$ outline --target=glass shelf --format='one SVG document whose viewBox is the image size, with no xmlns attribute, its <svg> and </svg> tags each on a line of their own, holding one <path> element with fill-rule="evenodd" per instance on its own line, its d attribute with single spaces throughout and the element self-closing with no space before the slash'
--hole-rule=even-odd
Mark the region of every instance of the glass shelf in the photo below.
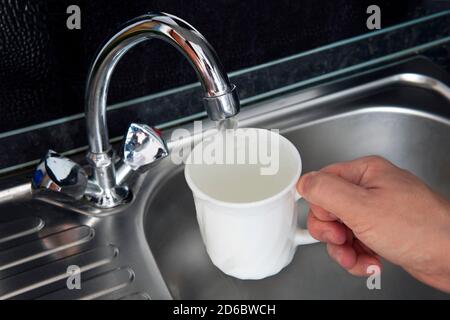
<svg viewBox="0 0 450 320">
<path fill-rule="evenodd" d="M 400 59 L 420 54 L 432 54 L 435 49 L 443 46 L 448 47 L 450 42 L 450 10 L 443 11 L 341 41 L 248 68 L 229 73 L 230 80 L 237 85 L 243 107 L 258 101 L 292 90 L 305 88 L 329 81 Z M 183 109 L 186 97 L 196 94 L 199 89 L 199 82 L 186 85 L 108 106 L 108 120 L 114 121 L 122 125 L 121 119 L 125 110 L 131 115 L 138 112 L 145 114 L 147 108 L 147 115 L 152 115 L 149 111 L 154 105 L 165 99 L 172 98 L 179 96 L 181 106 L 173 105 L 173 101 L 170 107 Z M 68 123 L 84 123 L 84 113 L 70 116 L 11 131 L 0 133 L 0 145 L 4 145 L 17 136 L 24 135 L 31 135 L 34 131 L 53 130 Z M 155 124 L 160 130 L 204 117 L 205 113 L 199 99 L 191 101 L 190 114 L 184 114 L 180 111 L 172 113 L 177 119 L 169 119 Z M 35 163 L 37 159 L 31 159 L 20 164 L 0 166 L 0 174 Z M 75 146 L 73 142 L 69 148 L 61 147 L 65 154 L 72 154 L 85 149 L 84 145 Z M 113 142 L 122 138 L 117 134 L 111 133 Z"/>
</svg>

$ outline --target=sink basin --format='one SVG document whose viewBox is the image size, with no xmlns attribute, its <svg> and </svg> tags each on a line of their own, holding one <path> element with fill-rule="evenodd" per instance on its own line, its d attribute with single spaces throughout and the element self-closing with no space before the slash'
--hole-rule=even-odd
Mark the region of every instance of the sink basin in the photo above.
<svg viewBox="0 0 450 320">
<path fill-rule="evenodd" d="M 29 187 L 26 183 L 18 185 L 18 181 L 29 181 L 27 175 L 22 173 L 0 180 L 0 299 L 317 299 L 335 298 L 380 299 L 450 299 L 449 295 L 429 287 L 415 280 L 400 268 L 386 262 L 381 278 L 381 290 L 368 290 L 365 279 L 350 276 L 330 259 L 323 244 L 308 245 L 299 247 L 291 264 L 276 275 L 262 280 L 244 281 L 225 275 L 212 264 L 203 245 L 196 219 L 193 198 L 184 178 L 182 165 L 175 165 L 167 158 L 131 181 L 134 198 L 125 205 L 104 212 L 100 215 L 85 206 L 45 198 L 29 199 Z M 384 156 L 396 164 L 413 172 L 446 197 L 450 197 L 450 150 L 448 141 L 450 136 L 450 90 L 435 78 L 450 83 L 448 76 L 430 69 L 424 73 L 428 76 L 399 73 L 390 69 L 342 80 L 303 91 L 293 92 L 246 106 L 240 114 L 240 126 L 246 127 L 276 128 L 299 148 L 303 161 L 304 172 L 321 168 L 327 164 L 372 154 Z M 66 281 L 70 275 L 66 270 L 71 266 L 79 266 L 81 273 L 81 290 L 68 290 Z M 300 224 L 304 225 L 307 203 L 299 202 Z M 204 127 L 214 125 L 205 121 Z M 171 136 L 168 129 L 164 134 Z"/>
<path fill-rule="evenodd" d="M 291 264 L 278 274 L 262 280 L 240 280 L 226 275 L 214 266 L 206 253 L 197 224 L 193 197 L 184 179 L 183 168 L 166 163 L 157 185 L 147 205 L 144 226 L 149 245 L 172 297 L 180 299 L 342 299 L 449 298 L 449 296 L 420 283 L 398 267 L 386 262 L 381 278 L 381 290 L 368 290 L 365 279 L 349 275 L 327 256 L 325 244 L 299 246 Z M 436 190 L 450 198 L 450 150 L 449 146 L 450 126 L 447 101 L 447 114 L 437 113 L 444 105 L 434 104 L 434 110 L 426 112 L 419 109 L 433 105 L 423 88 L 408 86 L 392 88 L 380 86 L 377 90 L 360 91 L 338 99 L 325 100 L 307 107 L 295 103 L 295 97 L 291 97 L 284 107 L 282 115 L 269 112 L 257 117 L 249 116 L 240 121 L 243 126 L 260 126 L 268 128 L 276 128 L 296 146 L 302 155 L 305 172 L 318 169 L 328 164 L 373 154 L 384 156 L 400 167 L 408 169 L 423 179 Z M 299 203 L 300 223 L 304 223 L 308 208 L 306 203 Z M 269 110 L 279 108 L 280 100 L 275 100 L 263 106 Z"/>
</svg>

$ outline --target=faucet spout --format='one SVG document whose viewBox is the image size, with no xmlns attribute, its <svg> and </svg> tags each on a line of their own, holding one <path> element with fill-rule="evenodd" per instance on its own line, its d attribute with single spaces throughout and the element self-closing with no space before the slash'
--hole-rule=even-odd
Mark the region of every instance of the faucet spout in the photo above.
<svg viewBox="0 0 450 320">
<path fill-rule="evenodd" d="M 106 152 L 110 148 L 106 123 L 106 108 L 109 83 L 116 65 L 120 59 L 126 52 L 137 44 L 148 39 L 157 38 L 168 42 L 181 52 L 195 69 L 204 91 L 204 102 L 207 113 L 211 120 L 218 121 L 234 116 L 239 112 L 239 101 L 236 91 L 235 86 L 230 84 L 229 80 L 214 50 L 204 37 L 193 27 L 181 19 L 165 13 L 144 15 L 131 21 L 105 44 L 97 56 L 90 70 L 87 86 L 86 97 L 86 104 L 87 126 L 90 151 L 94 153 Z"/>
<path fill-rule="evenodd" d="M 180 51 L 188 60 L 195 70 L 200 81 L 204 92 L 204 105 L 210 119 L 215 121 L 227 119 L 235 115 L 239 112 L 240 105 L 235 86 L 231 84 L 218 59 L 214 50 L 204 37 L 193 27 L 184 21 L 174 16 L 162 13 L 144 15 L 129 22 L 103 46 L 91 67 L 88 78 L 86 94 L 86 115 L 89 147 L 88 160 L 93 168 L 93 174 L 92 178 L 101 191 L 90 197 L 97 206 L 106 208 L 113 207 L 121 203 L 128 193 L 126 186 L 118 186 L 115 177 L 114 156 L 111 149 L 107 127 L 106 112 L 107 97 L 109 85 L 114 69 L 120 59 L 126 52 L 137 44 L 146 40 L 156 38 L 167 42 Z"/>
</svg>

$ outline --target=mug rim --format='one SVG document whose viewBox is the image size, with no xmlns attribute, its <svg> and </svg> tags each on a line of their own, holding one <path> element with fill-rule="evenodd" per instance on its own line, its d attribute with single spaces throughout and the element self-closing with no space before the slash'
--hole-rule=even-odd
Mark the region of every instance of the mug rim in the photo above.
<svg viewBox="0 0 450 320">
<path fill-rule="evenodd" d="M 219 200 L 207 194 L 200 189 L 194 182 L 190 176 L 188 172 L 188 168 L 189 164 L 185 164 L 184 173 L 186 181 L 194 196 L 208 201 L 220 206 L 237 208 L 252 207 L 262 205 L 273 201 L 276 199 L 281 197 L 287 193 L 291 188 L 295 186 L 297 182 L 301 175 L 302 169 L 302 160 L 299 151 L 289 139 L 280 134 L 275 133 L 267 129 L 249 127 L 251 128 L 238 128 L 241 129 L 247 129 L 259 131 L 264 131 L 268 132 L 273 135 L 278 135 L 288 146 L 297 161 L 297 171 L 291 180 L 282 190 L 271 196 L 261 200 L 245 202 L 232 202 Z M 187 159 L 194 153 L 194 150 L 204 141 L 200 141 L 199 143 L 195 145 L 191 152 L 188 156 Z M 297 195 L 299 193 L 296 191 Z"/>
</svg>

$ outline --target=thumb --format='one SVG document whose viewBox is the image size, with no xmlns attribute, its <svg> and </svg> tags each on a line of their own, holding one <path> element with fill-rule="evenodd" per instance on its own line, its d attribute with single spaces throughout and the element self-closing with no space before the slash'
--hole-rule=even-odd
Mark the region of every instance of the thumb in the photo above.
<svg viewBox="0 0 450 320">
<path fill-rule="evenodd" d="M 335 215 L 349 227 L 352 229 L 369 217 L 372 202 L 370 191 L 358 185 L 352 183 L 334 174 L 322 172 L 311 172 L 301 177 L 297 185 L 298 192 L 302 195 L 304 199 L 313 204 L 318 206 Z"/>
</svg>

